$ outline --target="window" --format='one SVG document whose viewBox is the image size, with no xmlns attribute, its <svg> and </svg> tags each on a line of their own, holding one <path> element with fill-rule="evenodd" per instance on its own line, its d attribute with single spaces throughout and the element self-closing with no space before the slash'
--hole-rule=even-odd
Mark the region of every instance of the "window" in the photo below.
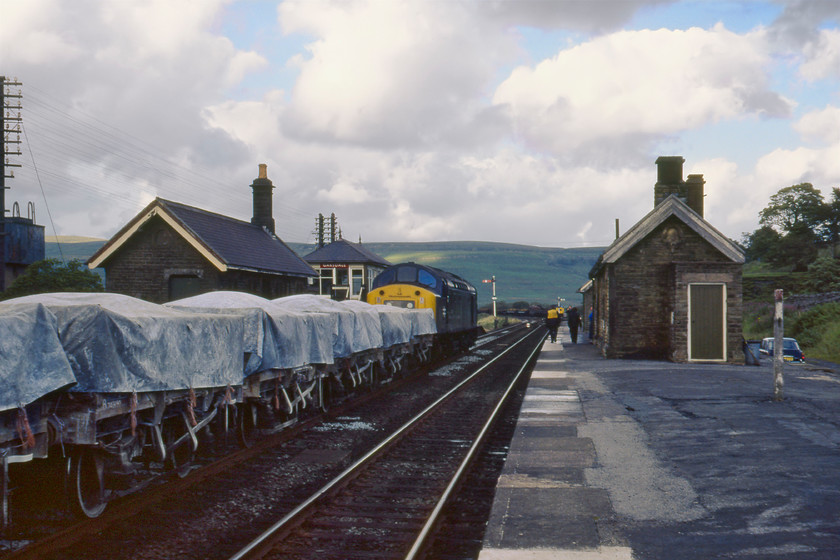
<svg viewBox="0 0 840 560">
<path fill-rule="evenodd" d="M 363 285 L 364 270 L 361 268 L 350 268 L 351 286 L 351 295 L 359 295 L 362 289 Z"/>
<path fill-rule="evenodd" d="M 437 283 L 435 278 L 432 274 L 425 270 L 419 269 L 418 272 L 418 283 L 429 287 L 434 289 Z"/>
<path fill-rule="evenodd" d="M 394 268 L 383 271 L 375 277 L 377 284 L 382 286 L 387 285 L 394 283 L 395 273 Z"/>
<path fill-rule="evenodd" d="M 335 269 L 335 282 L 336 286 L 349 286 L 348 271 L 345 267 L 344 269 Z"/>
<path fill-rule="evenodd" d="M 320 280 L 319 293 L 322 295 L 329 295 L 332 293 L 332 289 L 334 281 L 333 274 L 333 269 L 327 268 L 320 268 Z"/>
<path fill-rule="evenodd" d="M 412 266 L 405 266 L 397 269 L 397 279 L 396 279 L 398 283 L 415 283 L 417 280 L 417 269 Z"/>
</svg>

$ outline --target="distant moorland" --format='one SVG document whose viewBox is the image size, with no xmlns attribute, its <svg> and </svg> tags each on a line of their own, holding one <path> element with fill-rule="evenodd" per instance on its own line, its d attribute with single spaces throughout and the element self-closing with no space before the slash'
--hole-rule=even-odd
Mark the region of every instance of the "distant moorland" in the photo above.
<svg viewBox="0 0 840 560">
<path fill-rule="evenodd" d="M 500 243 L 461 241 L 455 242 L 384 243 L 364 243 L 365 247 L 393 263 L 412 261 L 430 265 L 458 274 L 476 286 L 479 292 L 479 305 L 489 304 L 491 297 L 491 285 L 481 282 L 495 275 L 497 299 L 510 304 L 519 301 L 548 304 L 555 303 L 561 297 L 569 304 L 581 303 L 581 296 L 577 291 L 588 279 L 588 273 L 602 251 L 603 247 L 577 248 L 551 248 Z M 103 244 L 105 240 L 81 237 L 61 236 L 47 238 L 46 257 L 51 258 L 77 259 L 85 261 Z M 286 243 L 299 255 L 304 256 L 314 250 L 314 244 Z"/>
</svg>

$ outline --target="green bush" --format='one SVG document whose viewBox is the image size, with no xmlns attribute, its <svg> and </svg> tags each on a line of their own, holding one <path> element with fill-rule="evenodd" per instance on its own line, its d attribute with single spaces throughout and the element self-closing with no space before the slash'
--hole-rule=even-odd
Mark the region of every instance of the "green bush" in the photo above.
<svg viewBox="0 0 840 560">
<path fill-rule="evenodd" d="M 24 273 L 18 276 L 8 289 L 0 295 L 0 299 L 9 299 L 34 294 L 56 292 L 104 292 L 100 276 L 86 267 L 81 261 L 74 259 L 65 264 L 58 259 L 50 258 L 30 264 Z"/>
<path fill-rule="evenodd" d="M 800 311 L 785 305 L 784 314 L 785 336 L 796 338 L 808 358 L 820 359 L 840 364 L 840 301 L 819 305 Z M 773 336 L 774 305 L 767 303 L 748 303 L 744 305 L 743 328 L 744 337 L 748 339 L 759 339 Z"/>
</svg>

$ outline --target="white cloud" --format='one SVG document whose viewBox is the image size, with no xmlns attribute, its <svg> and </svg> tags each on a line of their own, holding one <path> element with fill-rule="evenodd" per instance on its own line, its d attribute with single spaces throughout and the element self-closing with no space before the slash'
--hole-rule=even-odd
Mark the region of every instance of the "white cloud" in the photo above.
<svg viewBox="0 0 840 560">
<path fill-rule="evenodd" d="M 60 233 L 111 236 L 152 197 L 158 195 L 244 219 L 250 217 L 250 182 L 263 162 L 274 184 L 277 231 L 287 241 L 309 241 L 314 216 L 335 212 L 346 238 L 382 241 L 475 239 L 559 246 L 610 243 L 618 217 L 624 231 L 652 208 L 656 152 L 664 145 L 685 156 L 689 172 L 705 174 L 707 216 L 715 226 L 733 236 L 755 227 L 758 212 L 777 189 L 805 180 L 822 187 L 838 185 L 838 105 L 820 89 L 837 82 L 837 26 L 817 32 L 824 8 L 789 4 L 775 25 L 739 35 L 722 24 L 710 29 L 670 29 L 674 22 L 664 20 L 660 29 L 608 32 L 629 21 L 642 5 L 646 22 L 654 18 L 658 2 L 496 1 L 431 2 L 410 0 L 286 1 L 278 4 L 276 22 L 255 22 L 249 18 L 251 4 L 218 0 L 177 2 L 1 0 L 0 38 L 5 72 L 24 81 L 25 123 Z M 732 142 L 682 133 L 720 122 L 737 135 L 744 120 L 763 135 L 767 121 L 773 125 L 767 143 L 756 137 L 748 157 Z M 13 199 L 41 199 L 33 171 L 25 167 L 12 184 Z M 823 107 L 788 123 L 796 106 Z M 529 50 L 534 40 L 545 41 L 537 51 L 555 53 L 545 61 Z M 226 37 L 227 16 L 235 17 L 238 35 Z M 662 13 L 698 8 L 695 3 L 676 4 Z M 779 77 L 803 76 L 796 85 Z M 543 34 L 522 32 L 527 27 L 548 31 Z M 279 26 L 285 35 L 266 37 Z"/>
<path fill-rule="evenodd" d="M 739 36 L 719 25 L 712 29 L 621 31 L 559 52 L 556 56 L 533 67 L 519 67 L 498 87 L 493 102 L 509 106 L 517 131 L 534 148 L 558 154 L 582 155 L 580 151 L 596 149 L 592 144 L 617 139 L 630 140 L 626 149 L 632 154 L 632 139 L 648 140 L 694 128 L 724 119 L 737 119 L 752 115 L 787 116 L 793 104 L 768 88 L 767 67 L 770 61 L 765 51 L 761 31 Z"/>
<path fill-rule="evenodd" d="M 794 129 L 805 138 L 823 142 L 827 144 L 840 144 L 840 107 L 834 107 L 830 106 L 818 111 L 813 111 L 804 115 L 800 120 L 793 125 Z"/>
<path fill-rule="evenodd" d="M 281 24 L 287 33 L 306 32 L 317 38 L 307 46 L 309 56 L 295 58 L 301 74 L 292 93 L 290 110 L 286 117 L 286 129 L 303 138 L 329 142 L 356 143 L 384 149 L 399 147 L 420 147 L 446 141 L 474 119 L 483 107 L 478 101 L 489 86 L 497 65 L 515 52 L 514 36 L 476 16 L 475 6 L 461 3 L 411 2 L 361 0 L 354 2 L 285 2 L 280 9 Z"/>
<path fill-rule="evenodd" d="M 824 29 L 819 32 L 818 39 L 807 45 L 804 51 L 806 59 L 800 67 L 800 72 L 803 77 L 812 81 L 828 78 L 840 78 L 840 29 Z"/>
</svg>

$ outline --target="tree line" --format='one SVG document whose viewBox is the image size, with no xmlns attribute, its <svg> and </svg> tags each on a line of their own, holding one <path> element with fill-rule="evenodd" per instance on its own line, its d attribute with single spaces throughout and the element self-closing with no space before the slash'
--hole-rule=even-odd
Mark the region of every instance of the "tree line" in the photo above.
<svg viewBox="0 0 840 560">
<path fill-rule="evenodd" d="M 809 272 L 808 287 L 815 292 L 834 291 L 840 290 L 840 260 L 837 255 L 840 242 L 840 188 L 834 186 L 828 200 L 810 183 L 800 183 L 780 190 L 771 196 L 768 206 L 759 212 L 759 228 L 750 233 L 745 233 L 742 240 L 747 262 L 762 262 L 777 270 L 796 272 Z"/>
</svg>

